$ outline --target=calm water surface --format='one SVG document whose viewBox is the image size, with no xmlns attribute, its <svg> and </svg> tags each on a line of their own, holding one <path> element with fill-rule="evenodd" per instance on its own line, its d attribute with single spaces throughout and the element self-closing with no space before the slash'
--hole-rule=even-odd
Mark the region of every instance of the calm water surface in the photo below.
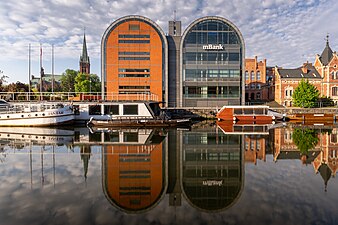
<svg viewBox="0 0 338 225">
<path fill-rule="evenodd" d="M 335 177 L 338 163 L 338 127 L 297 127 L 289 125 L 277 128 L 265 127 L 240 127 L 224 124 L 199 124 L 190 130 L 140 129 L 124 129 L 97 131 L 86 128 L 65 129 L 29 128 L 16 129 L 8 128 L 0 128 L 0 224 L 8 225 L 25 224 L 126 224 L 130 225 L 137 224 L 338 224 L 337 204 L 338 200 L 338 183 Z"/>
</svg>

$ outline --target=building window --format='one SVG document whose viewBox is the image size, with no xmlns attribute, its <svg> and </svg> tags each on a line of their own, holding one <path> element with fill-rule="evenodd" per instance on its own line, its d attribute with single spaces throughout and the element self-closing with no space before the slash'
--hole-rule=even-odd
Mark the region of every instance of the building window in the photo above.
<svg viewBox="0 0 338 225">
<path fill-rule="evenodd" d="M 251 71 L 251 81 L 254 81 L 255 80 L 255 76 L 253 71 Z"/>
<path fill-rule="evenodd" d="M 129 30 L 140 30 L 140 25 L 136 24 L 129 24 Z"/>
<path fill-rule="evenodd" d="M 249 72 L 247 71 L 245 71 L 245 80 L 249 80 Z"/>
<path fill-rule="evenodd" d="M 338 87 L 332 87 L 332 96 L 338 96 Z"/>
<path fill-rule="evenodd" d="M 259 80 L 261 79 L 261 75 L 260 71 L 257 71 L 256 77 L 257 75 L 256 79 Z"/>
</svg>

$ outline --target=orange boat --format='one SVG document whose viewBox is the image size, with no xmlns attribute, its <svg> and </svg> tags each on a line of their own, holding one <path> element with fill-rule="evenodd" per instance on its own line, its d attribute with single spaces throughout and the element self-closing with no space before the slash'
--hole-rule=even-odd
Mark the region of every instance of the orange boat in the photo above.
<svg viewBox="0 0 338 225">
<path fill-rule="evenodd" d="M 267 123 L 265 124 L 271 123 L 276 120 L 282 120 L 286 116 L 271 110 L 270 111 L 269 106 L 258 105 L 260 106 L 223 106 L 218 112 L 216 116 L 219 121 L 223 120 L 226 121 L 242 122 L 251 124 L 256 123 Z"/>
</svg>

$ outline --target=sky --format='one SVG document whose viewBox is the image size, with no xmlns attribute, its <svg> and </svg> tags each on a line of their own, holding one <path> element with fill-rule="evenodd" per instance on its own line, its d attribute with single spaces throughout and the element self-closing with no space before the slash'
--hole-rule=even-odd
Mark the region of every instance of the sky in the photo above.
<svg viewBox="0 0 338 225">
<path fill-rule="evenodd" d="M 102 35 L 111 23 L 122 16 L 131 15 L 141 15 L 149 18 L 158 24 L 164 32 L 168 34 L 168 21 L 174 19 L 174 13 L 176 9 L 176 20 L 182 21 L 182 31 L 195 20 L 204 16 L 220 16 L 229 20 L 237 26 L 243 35 L 245 43 L 245 58 L 252 58 L 256 55 L 259 60 L 266 59 L 268 66 L 281 66 L 285 68 L 293 68 L 298 67 L 307 61 L 314 63 L 316 54 L 321 54 L 325 46 L 327 33 L 329 36 L 330 45 L 333 51 L 338 50 L 338 28 L 336 24 L 338 20 L 338 1 L 333 0 L 203 0 L 84 0 L 9 0 L 0 2 L 0 76 L 4 75 L 8 76 L 7 83 L 18 81 L 28 83 L 29 72 L 28 59 L 29 45 L 31 45 L 31 74 L 39 75 L 39 66 L 40 44 L 43 46 L 42 63 L 46 73 L 52 73 L 52 46 L 54 46 L 54 74 L 61 74 L 67 69 L 79 70 L 79 60 L 82 50 L 83 34 L 85 29 L 89 57 L 91 62 L 91 73 L 101 76 L 100 59 L 100 48 Z"/>
</svg>

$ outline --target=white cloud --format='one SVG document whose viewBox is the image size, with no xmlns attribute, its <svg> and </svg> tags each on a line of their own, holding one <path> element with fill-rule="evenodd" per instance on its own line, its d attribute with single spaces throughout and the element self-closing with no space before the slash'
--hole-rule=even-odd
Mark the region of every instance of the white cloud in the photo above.
<svg viewBox="0 0 338 225">
<path fill-rule="evenodd" d="M 38 46 L 40 42 L 47 46 L 53 44 L 58 47 L 56 50 L 57 58 L 71 59 L 76 62 L 81 52 L 83 32 L 83 28 L 86 27 L 86 32 L 89 56 L 99 62 L 101 38 L 104 31 L 115 19 L 126 15 L 135 14 L 145 16 L 157 22 L 167 34 L 167 23 L 174 18 L 174 10 L 176 10 L 176 19 L 182 21 L 183 30 L 192 22 L 199 17 L 216 15 L 224 17 L 234 23 L 242 31 L 246 44 L 246 57 L 252 57 L 257 54 L 259 58 L 267 58 L 268 65 L 275 65 L 297 67 L 306 60 L 313 61 L 316 53 L 320 53 L 326 44 L 324 40 L 326 33 L 330 33 L 331 46 L 334 50 L 338 48 L 338 31 L 335 23 L 338 19 L 338 2 L 333 0 L 313 0 L 309 1 L 295 0 L 249 0 L 233 1 L 217 0 L 213 1 L 191 0 L 178 0 L 174 1 L 166 0 L 153 1 L 149 0 L 100 0 L 94 1 L 88 0 L 84 1 L 78 0 L 71 1 L 61 0 L 54 1 L 50 0 L 36 1 L 23 0 L 18 2 L 12 1 L 1 1 L 0 6 L 0 50 L 4 56 L 0 61 L 0 68 L 10 76 L 12 81 L 16 79 L 27 82 L 24 75 L 17 69 L 9 66 L 8 61 L 23 60 L 27 59 L 27 47 L 30 42 L 34 46 Z M 57 66 L 56 70 L 60 73 L 67 69 L 61 64 L 56 62 Z M 75 63 L 73 69 L 79 68 Z M 100 70 L 92 72 L 100 74 Z M 20 67 L 26 67 L 26 63 Z"/>
</svg>

